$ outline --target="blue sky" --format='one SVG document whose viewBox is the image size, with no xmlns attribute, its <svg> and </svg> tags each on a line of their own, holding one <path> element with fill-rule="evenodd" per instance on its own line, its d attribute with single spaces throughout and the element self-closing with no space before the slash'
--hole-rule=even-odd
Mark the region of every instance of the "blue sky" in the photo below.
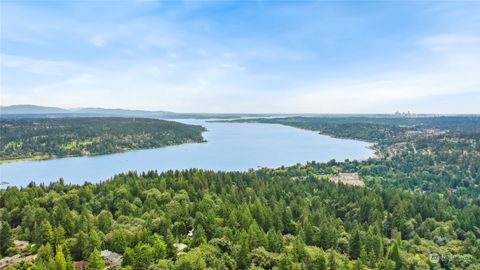
<svg viewBox="0 0 480 270">
<path fill-rule="evenodd" d="M 2 1 L 0 39 L 1 105 L 33 104 L 71 108 L 84 107 L 126 108 L 188 112 L 278 112 L 301 113 L 392 113 L 396 111 L 409 111 L 417 113 L 480 113 L 480 1 L 202 1 Z"/>
</svg>

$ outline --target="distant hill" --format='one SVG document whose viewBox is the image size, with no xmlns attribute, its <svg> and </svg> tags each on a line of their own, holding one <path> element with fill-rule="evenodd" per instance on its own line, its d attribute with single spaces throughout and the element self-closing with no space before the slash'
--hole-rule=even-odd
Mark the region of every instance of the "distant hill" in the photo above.
<svg viewBox="0 0 480 270">
<path fill-rule="evenodd" d="M 33 105 L 13 105 L 11 106 L 5 106 L 0 107 L 0 114 L 50 114 L 69 113 L 70 111 L 65 109 L 54 107 L 48 107 Z"/>
<path fill-rule="evenodd" d="M 127 116 L 132 117 L 130 116 L 141 117 L 161 117 L 159 118 L 165 117 L 169 115 L 175 114 L 175 113 L 163 111 L 151 111 L 139 110 L 117 109 L 94 108 L 83 108 L 79 109 L 75 109 L 71 110 L 71 112 L 79 114 L 102 114 L 116 116 Z"/>
<path fill-rule="evenodd" d="M 273 116 L 273 114 L 253 114 L 231 113 L 179 113 L 164 111 L 153 111 L 139 110 L 117 109 L 95 108 L 87 108 L 67 109 L 52 107 L 47 107 L 35 105 L 14 105 L 8 106 L 0 107 L 0 116 L 4 118 L 41 118 L 46 117 L 50 118 L 61 117 L 90 117 L 107 116 L 130 117 L 155 118 L 170 119 L 180 119 L 184 118 L 203 119 L 213 119 L 211 118 L 223 119 L 247 117 L 260 117 Z"/>
<path fill-rule="evenodd" d="M 14 105 L 10 106 L 6 106 L 0 107 L 0 114 L 9 117 L 16 116 L 21 117 L 30 116 L 34 117 L 45 116 L 69 116 L 73 117 L 82 116 L 114 116 L 137 117 L 146 117 L 165 118 L 174 115 L 175 113 L 160 111 L 129 110 L 125 109 L 115 109 L 93 108 L 66 109 L 54 107 L 47 107 L 35 105 Z"/>
</svg>

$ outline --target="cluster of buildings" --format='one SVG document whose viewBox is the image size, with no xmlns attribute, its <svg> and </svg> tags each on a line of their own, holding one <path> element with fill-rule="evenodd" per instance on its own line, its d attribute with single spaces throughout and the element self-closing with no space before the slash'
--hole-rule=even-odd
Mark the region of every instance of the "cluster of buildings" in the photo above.
<svg viewBox="0 0 480 270">
<path fill-rule="evenodd" d="M 13 248 L 18 252 L 18 254 L 0 259 L 0 269 L 3 269 L 11 265 L 16 265 L 24 262 L 29 263 L 33 262 L 38 256 L 25 251 L 29 248 L 30 244 L 28 241 L 14 240 L 13 244 Z M 122 257 L 120 254 L 107 250 L 101 250 L 101 257 L 105 263 L 105 269 L 113 269 L 120 268 L 122 263 Z M 88 261 L 74 261 L 72 266 L 76 269 L 83 270 L 88 270 Z"/>
</svg>

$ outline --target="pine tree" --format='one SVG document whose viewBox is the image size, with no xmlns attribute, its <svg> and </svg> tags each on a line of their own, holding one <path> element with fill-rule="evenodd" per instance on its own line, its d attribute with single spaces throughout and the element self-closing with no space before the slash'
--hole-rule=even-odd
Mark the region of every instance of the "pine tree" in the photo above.
<svg viewBox="0 0 480 270">
<path fill-rule="evenodd" d="M 95 248 L 88 258 L 88 269 L 91 270 L 103 270 L 104 268 L 105 267 L 104 262 L 100 255 L 100 252 Z"/>
<path fill-rule="evenodd" d="M 164 259 L 166 256 L 167 250 L 167 246 L 163 239 L 156 234 L 152 237 L 153 239 L 153 245 L 152 245 L 155 251 L 155 256 L 157 260 L 160 259 Z"/>
<path fill-rule="evenodd" d="M 272 229 L 273 230 L 269 230 L 267 234 L 267 247 L 268 251 L 278 253 L 282 251 L 283 247 L 283 238 L 281 234 Z"/>
<path fill-rule="evenodd" d="M 99 249 L 100 251 L 101 247 L 102 241 L 99 235 L 96 230 L 91 230 L 89 234 L 89 251 L 93 251 L 95 249 Z"/>
<path fill-rule="evenodd" d="M 388 255 L 388 259 L 392 260 L 395 264 L 395 269 L 398 270 L 402 268 L 402 264 L 399 251 L 397 242 L 395 241 L 394 241 L 389 251 Z"/>
<path fill-rule="evenodd" d="M 60 227 L 56 227 L 53 232 L 53 244 L 58 246 L 59 245 L 63 244 L 63 242 L 65 239 L 65 229 L 64 231 L 63 227 L 59 226 Z"/>
<path fill-rule="evenodd" d="M 54 258 L 49 258 L 48 261 L 48 270 L 57 270 L 57 266 L 56 262 Z"/>
<path fill-rule="evenodd" d="M 74 270 L 72 257 L 71 256 L 69 253 L 66 258 L 66 269 L 69 270 Z"/>
<path fill-rule="evenodd" d="M 318 257 L 316 258 L 315 263 L 315 269 L 318 270 L 327 270 L 327 263 L 324 254 L 322 253 L 324 252 L 320 253 Z"/>
<path fill-rule="evenodd" d="M 175 238 L 174 237 L 170 229 L 167 229 L 165 238 L 165 242 L 167 246 L 167 256 L 171 258 L 175 258 L 177 253 L 177 251 L 174 245 Z"/>
<path fill-rule="evenodd" d="M 353 268 L 355 270 L 362 270 L 364 269 L 363 265 L 360 260 L 356 260 Z"/>
<path fill-rule="evenodd" d="M 37 254 L 38 256 L 37 255 L 38 260 L 48 262 L 48 261 L 52 256 L 53 258 L 53 253 L 51 245 L 48 243 L 39 247 Z"/>
<path fill-rule="evenodd" d="M 370 260 L 369 259 L 368 254 L 363 246 L 361 249 L 360 256 L 359 258 L 361 262 L 365 264 L 369 263 Z"/>
<path fill-rule="evenodd" d="M 250 263 L 250 251 L 248 245 L 248 239 L 246 233 L 241 234 L 240 244 L 240 248 L 237 255 L 237 265 L 239 269 L 247 269 Z"/>
<path fill-rule="evenodd" d="M 305 244 L 303 240 L 300 236 L 297 236 L 294 243 L 293 250 L 293 254 L 296 261 L 301 261 L 305 256 Z"/>
<path fill-rule="evenodd" d="M 336 270 L 337 268 L 335 260 L 335 254 L 333 250 L 331 252 L 330 250 L 329 259 L 329 263 L 328 261 L 329 266 L 329 270 Z"/>
<path fill-rule="evenodd" d="M 356 259 L 360 257 L 361 249 L 362 248 L 360 235 L 358 231 L 359 230 L 355 230 L 352 235 L 350 239 L 349 246 L 349 250 L 350 258 L 352 259 Z"/>
<path fill-rule="evenodd" d="M 289 270 L 293 269 L 293 262 L 291 256 L 288 255 L 290 254 L 286 254 L 284 253 L 281 257 L 279 262 L 278 269 L 281 270 Z"/>
<path fill-rule="evenodd" d="M 81 231 L 76 238 L 77 239 L 76 243 L 74 247 L 74 252 L 75 252 L 73 257 L 76 259 L 81 260 L 87 259 L 93 250 L 90 241 L 89 242 L 90 237 L 85 233 Z"/>
<path fill-rule="evenodd" d="M 103 232 L 106 233 L 110 230 L 114 222 L 113 219 L 113 217 L 110 211 L 106 210 L 102 210 L 98 216 L 97 217 L 98 228 Z"/>
<path fill-rule="evenodd" d="M 67 268 L 66 260 L 64 255 L 63 250 L 61 245 L 59 245 L 56 247 L 56 251 L 55 260 L 56 270 L 66 270 Z"/>
<path fill-rule="evenodd" d="M 376 259 L 384 258 L 383 257 L 383 239 L 382 239 L 381 235 L 375 235 L 373 241 L 373 251 L 375 255 Z"/>
<path fill-rule="evenodd" d="M 0 222 L 0 256 L 6 255 L 6 253 L 12 242 L 11 230 L 10 225 L 6 222 Z"/>
<path fill-rule="evenodd" d="M 192 247 L 197 247 L 207 242 L 205 232 L 202 225 L 198 225 L 194 231 L 193 236 L 192 243 Z"/>
<path fill-rule="evenodd" d="M 49 243 L 53 242 L 53 232 L 51 224 L 47 221 L 49 220 L 44 220 L 40 225 L 35 232 L 36 239 L 36 242 L 43 243 L 41 244 Z"/>
<path fill-rule="evenodd" d="M 266 246 L 267 239 L 265 234 L 261 227 L 254 221 L 250 226 L 249 229 L 248 233 L 249 237 L 249 242 L 251 249 L 263 246 Z"/>
</svg>

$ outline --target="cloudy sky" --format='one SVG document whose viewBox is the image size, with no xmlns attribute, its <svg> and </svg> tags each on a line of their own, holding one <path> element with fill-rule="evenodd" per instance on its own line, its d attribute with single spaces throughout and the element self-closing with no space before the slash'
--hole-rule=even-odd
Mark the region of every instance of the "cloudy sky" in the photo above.
<svg viewBox="0 0 480 270">
<path fill-rule="evenodd" d="M 85 107 L 125 108 L 187 112 L 274 112 L 307 113 L 391 113 L 397 111 L 409 111 L 417 113 L 480 113 L 480 1 L 357 1 L 275 1 L 105 1 L 101 2 L 61 1 L 2 1 L 0 42 L 1 105 L 32 104 L 70 108 Z"/>
</svg>

